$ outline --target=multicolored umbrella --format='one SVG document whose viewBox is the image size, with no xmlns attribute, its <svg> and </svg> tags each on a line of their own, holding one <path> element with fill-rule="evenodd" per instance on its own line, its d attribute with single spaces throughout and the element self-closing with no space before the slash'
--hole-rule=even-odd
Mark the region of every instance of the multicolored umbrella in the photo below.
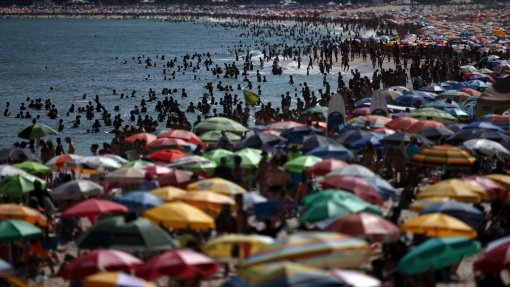
<svg viewBox="0 0 510 287">
<path fill-rule="evenodd" d="M 144 280 L 128 274 L 119 272 L 107 272 L 103 273 L 99 273 L 85 278 L 83 283 L 83 287 L 156 287 L 155 284 L 144 281 Z"/>
<path fill-rule="evenodd" d="M 169 228 L 178 229 L 186 229 L 190 228 L 192 229 L 209 230 L 215 228 L 215 220 L 201 210 L 183 202 L 172 202 L 147 210 L 144 214 L 144 216 L 155 223 Z"/>
<path fill-rule="evenodd" d="M 336 219 L 328 223 L 324 230 L 333 232 L 337 232 L 355 237 L 362 238 L 369 241 L 382 242 L 386 243 L 395 242 L 400 239 L 400 229 L 396 225 L 380 216 L 367 213 L 360 213 L 356 214 L 350 214 Z"/>
<path fill-rule="evenodd" d="M 416 234 L 422 234 L 431 237 L 451 237 L 455 236 L 459 237 L 476 238 L 477 232 L 472 228 L 463 222 L 453 217 L 440 213 L 432 213 L 419 216 L 419 217 L 406 221 L 400 228 L 404 231 Z"/>
<path fill-rule="evenodd" d="M 352 193 L 356 195 L 365 201 L 374 204 L 379 205 L 383 205 L 384 201 L 380 195 L 371 184 L 366 181 L 362 178 L 353 176 L 327 176 L 322 183 L 322 187 L 325 189 L 331 188 L 344 190 Z"/>
<path fill-rule="evenodd" d="M 220 178 L 211 178 L 207 179 L 201 180 L 187 186 L 187 191 L 200 191 L 202 190 L 211 191 L 230 196 L 241 193 L 245 193 L 246 191 L 244 188 L 230 181 Z"/>
<path fill-rule="evenodd" d="M 292 172 L 300 173 L 307 169 L 308 168 L 323 160 L 321 158 L 314 156 L 304 155 L 306 156 L 301 156 L 296 158 L 289 161 L 283 165 L 283 168 Z"/>
<path fill-rule="evenodd" d="M 41 226 L 47 226 L 47 218 L 43 214 L 36 210 L 22 205 L 14 204 L 0 204 L 0 220 L 9 219 L 13 219 L 22 220 L 34 225 Z"/>
<path fill-rule="evenodd" d="M 426 207 L 420 214 L 439 213 L 447 214 L 460 220 L 467 224 L 473 228 L 477 228 L 483 223 L 484 217 L 483 213 L 479 210 L 471 205 L 456 201 L 447 201 L 445 202 L 440 202 L 434 203 Z"/>
<path fill-rule="evenodd" d="M 24 128 L 19 132 L 18 133 L 18 137 L 31 140 L 32 139 L 38 139 L 45 136 L 50 135 L 56 135 L 57 131 L 50 127 L 46 125 L 38 123 L 37 124 L 36 122 L 31 125 Z"/>
<path fill-rule="evenodd" d="M 352 126 L 362 128 L 366 127 L 375 128 L 384 128 L 386 124 L 390 122 L 391 120 L 390 118 L 381 116 L 372 115 L 368 115 L 366 116 L 362 116 L 351 119 L 348 123 Z"/>
<path fill-rule="evenodd" d="M 174 130 L 167 131 L 158 135 L 158 138 L 169 138 L 180 139 L 198 146 L 200 146 L 204 149 L 205 145 L 199 137 L 190 131 L 178 129 L 174 129 Z"/>
<path fill-rule="evenodd" d="M 67 209 L 62 213 L 61 217 L 65 218 L 68 217 L 92 217 L 124 213 L 128 212 L 128 208 L 125 206 L 108 200 L 94 199 L 87 199 L 89 200 L 82 201 L 72 206 Z"/>
<path fill-rule="evenodd" d="M 232 250 L 236 247 L 239 251 L 239 258 L 247 258 L 252 254 L 256 254 L 260 249 L 267 245 L 274 243 L 274 239 L 271 237 L 253 234 L 248 235 L 244 234 L 227 234 L 214 238 L 203 245 L 202 249 L 205 254 L 217 258 L 231 258 L 233 253 Z"/>
<path fill-rule="evenodd" d="M 11 219 L 8 219 L 0 221 L 0 243 L 5 243 L 12 242 L 20 240 L 32 240 L 40 238 L 42 235 L 42 230 L 39 228 L 27 222 L 22 220 Z"/>
<path fill-rule="evenodd" d="M 241 124 L 237 122 L 227 118 L 221 117 L 211 117 L 201 122 L 195 126 L 194 130 L 198 132 L 209 131 L 214 130 L 218 131 L 239 132 L 245 132 L 249 130 Z"/>
<path fill-rule="evenodd" d="M 435 146 L 422 148 L 419 153 L 415 155 L 411 158 L 411 162 L 428 165 L 453 166 L 469 166 L 473 164 L 476 160 L 476 158 L 471 156 L 468 152 L 461 149 L 457 147 L 448 145 L 437 145 Z"/>
</svg>

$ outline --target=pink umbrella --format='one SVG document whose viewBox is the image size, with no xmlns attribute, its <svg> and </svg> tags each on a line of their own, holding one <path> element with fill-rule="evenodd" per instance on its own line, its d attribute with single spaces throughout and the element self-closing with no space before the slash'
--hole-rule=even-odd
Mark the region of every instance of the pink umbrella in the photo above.
<svg viewBox="0 0 510 287">
<path fill-rule="evenodd" d="M 367 202 L 379 205 L 383 205 L 384 201 L 380 195 L 370 183 L 359 177 L 351 176 L 332 176 L 326 178 L 322 183 L 323 188 L 338 188 L 352 193 L 356 195 Z"/>
<path fill-rule="evenodd" d="M 173 170 L 174 169 L 165 166 L 157 165 L 153 165 L 145 168 L 146 174 L 150 175 L 152 177 L 156 176 L 159 177 L 163 175 L 171 173 Z"/>
<path fill-rule="evenodd" d="M 436 128 L 447 129 L 447 127 L 443 124 L 437 121 L 431 120 L 420 120 L 420 121 L 416 123 L 409 127 L 407 131 L 410 132 L 415 133 L 427 128 Z"/>
<path fill-rule="evenodd" d="M 181 139 L 169 138 L 158 138 L 153 141 L 145 146 L 145 150 L 148 151 L 154 151 L 164 149 L 185 147 L 191 149 L 191 147 L 189 143 Z"/>
<path fill-rule="evenodd" d="M 406 131 L 414 124 L 420 121 L 416 119 L 409 117 L 402 117 L 400 118 L 394 119 L 389 122 L 385 124 L 385 127 L 391 129 L 401 131 Z"/>
<path fill-rule="evenodd" d="M 159 135 L 158 138 L 165 138 L 180 139 L 193 144 L 198 145 L 204 148 L 206 146 L 205 145 L 199 137 L 193 133 L 187 130 L 175 129 L 176 130 L 171 130 L 166 132 Z"/>
<path fill-rule="evenodd" d="M 507 201 L 507 191 L 502 185 L 495 181 L 489 178 L 482 176 L 478 176 L 475 175 L 464 178 L 465 181 L 471 182 L 481 187 L 486 191 L 488 195 L 490 200 L 503 201 Z"/>
<path fill-rule="evenodd" d="M 128 208 L 125 206 L 108 200 L 94 199 L 90 199 L 78 203 L 69 208 L 62 213 L 61 217 L 94 217 L 102 215 L 110 215 L 115 214 L 124 213 L 128 212 Z"/>
<path fill-rule="evenodd" d="M 186 188 L 186 187 L 192 180 L 193 173 L 188 171 L 175 169 L 171 169 L 173 170 L 169 173 L 161 176 L 158 180 L 161 186 L 161 187 L 168 186 L 173 186 L 181 188 Z"/>
<path fill-rule="evenodd" d="M 154 135 L 147 133 L 138 133 L 124 139 L 124 143 L 125 142 L 129 144 L 133 144 L 135 141 L 140 140 L 144 141 L 147 143 L 149 143 L 155 140 L 156 140 L 157 137 Z"/>
</svg>

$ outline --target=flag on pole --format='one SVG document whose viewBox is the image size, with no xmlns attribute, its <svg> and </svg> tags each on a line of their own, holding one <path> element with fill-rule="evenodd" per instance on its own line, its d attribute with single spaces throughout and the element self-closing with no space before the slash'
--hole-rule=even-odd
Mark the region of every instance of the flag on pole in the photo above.
<svg viewBox="0 0 510 287">
<path fill-rule="evenodd" d="M 260 97 L 255 93 L 249 90 L 245 89 L 243 92 L 245 99 L 246 105 L 255 105 L 260 99 Z"/>
</svg>

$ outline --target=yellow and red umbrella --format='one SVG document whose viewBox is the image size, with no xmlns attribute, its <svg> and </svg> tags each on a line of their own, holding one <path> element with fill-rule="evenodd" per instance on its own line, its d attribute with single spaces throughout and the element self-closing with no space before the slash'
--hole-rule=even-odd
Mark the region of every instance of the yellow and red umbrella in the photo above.
<svg viewBox="0 0 510 287">
<path fill-rule="evenodd" d="M 412 162 L 417 163 L 428 165 L 463 166 L 469 166 L 473 164 L 477 159 L 467 152 L 457 147 L 449 145 L 438 145 L 430 147 L 422 148 L 419 153 L 412 157 L 411 160 Z"/>
</svg>

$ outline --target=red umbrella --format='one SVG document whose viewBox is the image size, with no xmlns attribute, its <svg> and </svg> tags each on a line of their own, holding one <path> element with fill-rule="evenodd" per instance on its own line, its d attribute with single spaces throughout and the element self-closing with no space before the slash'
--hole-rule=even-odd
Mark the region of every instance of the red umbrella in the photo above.
<svg viewBox="0 0 510 287">
<path fill-rule="evenodd" d="M 357 237 L 361 237 L 372 241 L 388 243 L 398 241 L 400 237 L 400 230 L 396 225 L 380 216 L 366 213 L 360 213 L 358 214 L 351 214 L 340 217 L 332 222 L 324 229 L 328 231 L 337 232 Z"/>
<path fill-rule="evenodd" d="M 188 171 L 175 169 L 172 169 L 170 173 L 161 176 L 158 180 L 161 186 L 161 187 L 168 186 L 173 186 L 181 188 L 186 188 L 187 185 L 192 182 L 193 173 Z"/>
<path fill-rule="evenodd" d="M 504 186 L 503 186 L 497 182 L 489 178 L 482 176 L 476 176 L 475 175 L 464 178 L 464 180 L 468 181 L 480 186 L 481 187 L 486 191 L 488 195 L 490 200 L 505 201 L 507 200 L 507 192 Z"/>
<path fill-rule="evenodd" d="M 380 195 L 373 186 L 363 179 L 359 177 L 351 176 L 332 176 L 325 179 L 322 183 L 323 188 L 338 188 L 352 193 L 356 195 L 367 202 L 379 205 L 383 205 L 384 201 Z"/>
<path fill-rule="evenodd" d="M 98 249 L 75 259 L 61 268 L 58 274 L 61 277 L 67 279 L 77 279 L 87 277 L 87 276 L 101 272 L 114 271 L 122 271 L 130 274 L 137 266 L 143 265 L 143 261 L 127 253 L 121 251 L 109 249 Z"/>
<path fill-rule="evenodd" d="M 475 271 L 480 272 L 486 274 L 495 274 L 499 275 L 501 271 L 506 270 L 510 270 L 510 242 L 506 242 L 484 253 L 482 257 L 475 261 L 473 266 Z"/>
<path fill-rule="evenodd" d="M 181 279 L 193 278 L 198 275 L 204 277 L 209 276 L 219 271 L 219 265 L 215 260 L 211 258 L 191 250 L 172 250 L 150 259 L 147 263 L 140 267 L 135 271 L 136 276 L 149 280 L 154 280 L 164 275 L 171 276 L 176 276 Z"/>
<path fill-rule="evenodd" d="M 419 122 L 419 120 L 414 118 L 408 117 L 402 117 L 400 118 L 394 119 L 389 122 L 385 124 L 385 127 L 391 129 L 399 131 L 406 131 L 413 125 Z"/>
<path fill-rule="evenodd" d="M 193 133 L 189 131 L 185 130 L 175 129 L 176 130 L 171 130 L 166 132 L 159 135 L 158 138 L 167 138 L 180 139 L 196 145 L 201 145 L 199 146 L 205 147 L 205 145 L 199 137 Z"/>
<path fill-rule="evenodd" d="M 160 150 L 152 153 L 148 155 L 148 158 L 154 161 L 157 161 L 166 163 L 170 163 L 180 158 L 187 156 L 187 154 L 179 150 L 173 149 L 163 149 L 165 150 Z"/>
<path fill-rule="evenodd" d="M 308 168 L 305 172 L 308 175 L 323 176 L 329 173 L 334 170 L 339 169 L 348 165 L 349 164 L 345 162 L 340 160 L 332 159 L 328 159 L 319 162 L 316 164 Z"/>
<path fill-rule="evenodd" d="M 136 140 L 142 140 L 146 142 L 146 144 L 150 143 L 158 138 L 154 135 L 147 133 L 138 133 L 136 134 L 135 134 L 126 138 L 125 138 L 124 142 L 129 144 L 133 144 Z"/>
<path fill-rule="evenodd" d="M 156 176 L 159 177 L 166 174 L 170 173 L 173 169 L 170 168 L 165 166 L 157 165 L 153 165 L 145 168 L 146 174 L 150 175 L 152 177 Z"/>
<path fill-rule="evenodd" d="M 447 127 L 443 124 L 437 121 L 431 120 L 421 120 L 409 127 L 407 131 L 410 132 L 415 133 L 427 128 L 436 128 L 447 129 Z"/>
<path fill-rule="evenodd" d="M 191 149 L 190 144 L 187 142 L 181 139 L 171 138 L 158 138 L 145 146 L 145 150 L 152 151 L 160 150 L 163 149 L 178 148 L 185 147 L 189 149 Z"/>
<path fill-rule="evenodd" d="M 123 213 L 129 212 L 126 206 L 110 201 L 106 200 L 94 199 L 89 199 L 76 204 L 64 211 L 61 216 L 64 217 L 74 217 L 72 216 L 81 217 L 93 217 L 103 215 L 107 215 Z"/>
</svg>

